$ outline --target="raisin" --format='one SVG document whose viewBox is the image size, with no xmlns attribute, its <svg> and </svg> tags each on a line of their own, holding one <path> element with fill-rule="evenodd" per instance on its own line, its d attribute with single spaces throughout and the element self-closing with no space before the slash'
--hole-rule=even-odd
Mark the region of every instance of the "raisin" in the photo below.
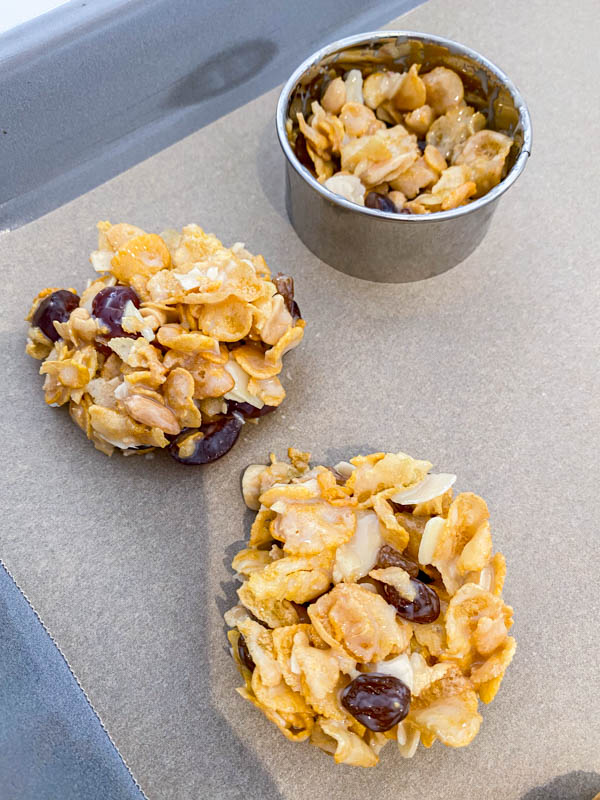
<svg viewBox="0 0 600 800">
<path fill-rule="evenodd" d="M 368 192 L 365 198 L 365 206 L 369 208 L 391 213 L 396 213 L 396 208 L 394 204 L 387 196 L 374 192 Z"/>
<path fill-rule="evenodd" d="M 181 463 L 189 465 L 198 465 L 213 462 L 227 453 L 233 446 L 237 440 L 243 424 L 243 419 L 239 415 L 225 416 L 218 421 L 201 426 L 197 431 L 191 434 L 187 433 L 181 435 L 170 444 L 169 449 L 170 454 L 173 458 Z M 189 438 L 193 438 L 194 444 L 193 452 L 189 455 L 184 456 L 180 455 L 180 446 Z"/>
<path fill-rule="evenodd" d="M 440 613 L 440 600 L 434 589 L 412 577 L 411 582 L 416 592 L 415 597 L 412 601 L 402 597 L 396 589 L 388 584 L 381 583 L 381 591 L 386 601 L 395 607 L 398 615 L 407 620 L 420 623 L 429 623 L 435 621 Z"/>
<path fill-rule="evenodd" d="M 299 622 L 301 624 L 310 624 L 311 620 L 308 614 L 307 607 L 311 603 L 307 603 L 306 605 L 301 604 L 291 601 L 294 608 L 298 614 Z"/>
<path fill-rule="evenodd" d="M 341 703 L 360 723 L 370 730 L 378 732 L 387 731 L 405 718 L 409 712 L 411 692 L 407 685 L 394 676 L 378 673 L 363 673 L 355 678 L 344 690 L 341 696 Z"/>
<path fill-rule="evenodd" d="M 294 147 L 294 152 L 299 162 L 313 174 L 314 174 L 314 165 L 307 148 L 306 139 L 302 133 L 298 133 Z"/>
<path fill-rule="evenodd" d="M 403 513 L 412 514 L 416 505 L 408 505 L 396 503 L 390 500 L 388 502 L 391 504 L 392 508 L 395 513 Z"/>
<path fill-rule="evenodd" d="M 299 319 L 303 319 L 302 318 L 301 312 L 298 305 L 294 299 L 291 304 L 290 313 L 292 317 L 293 323 L 294 325 Z"/>
<path fill-rule="evenodd" d="M 137 334 L 129 334 L 124 331 L 121 325 L 123 314 L 126 305 L 130 300 L 138 309 L 140 305 L 139 297 L 133 289 L 126 286 L 118 285 L 104 288 L 94 296 L 92 303 L 92 314 L 109 330 L 108 337 L 122 337 L 137 338 Z"/>
<path fill-rule="evenodd" d="M 227 403 L 227 407 L 228 413 L 238 412 L 246 419 L 255 419 L 263 416 L 276 410 L 276 406 L 263 405 L 260 409 L 248 403 L 233 401 L 229 400 Z"/>
<path fill-rule="evenodd" d="M 41 301 L 32 317 L 32 325 L 39 328 L 51 341 L 55 342 L 60 338 L 53 324 L 55 321 L 61 323 L 68 320 L 71 312 L 78 307 L 80 300 L 79 296 L 67 290 L 59 290 L 47 296 Z"/>
<path fill-rule="evenodd" d="M 416 578 L 419 573 L 419 569 L 418 565 L 403 556 L 400 552 L 388 545 L 384 545 L 379 550 L 375 567 L 377 569 L 384 569 L 388 567 L 400 567 L 408 573 L 411 577 Z"/>
<path fill-rule="evenodd" d="M 253 672 L 255 668 L 255 664 L 250 653 L 246 642 L 244 637 L 241 633 L 239 636 L 237 648 L 238 648 L 238 655 L 241 662 L 252 672 Z"/>
<path fill-rule="evenodd" d="M 278 292 L 284 299 L 286 307 L 293 319 L 294 325 L 301 317 L 300 309 L 294 299 L 294 283 L 293 278 L 282 273 L 277 273 L 272 280 Z"/>
</svg>

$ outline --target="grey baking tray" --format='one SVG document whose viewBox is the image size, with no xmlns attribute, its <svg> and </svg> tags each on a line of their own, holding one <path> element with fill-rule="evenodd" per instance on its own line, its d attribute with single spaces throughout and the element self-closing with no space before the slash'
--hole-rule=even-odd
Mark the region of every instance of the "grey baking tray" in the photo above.
<svg viewBox="0 0 600 800">
<path fill-rule="evenodd" d="M 72 1 L 0 37 L 0 156 L 2 167 L 0 186 L 0 228 L 14 228 L 61 205 L 282 82 L 309 52 L 334 38 L 371 29 L 419 4 L 417 0 L 389 0 L 367 4 L 360 0 L 305 0 L 301 3 L 260 0 L 95 0 L 91 2 Z"/>
</svg>

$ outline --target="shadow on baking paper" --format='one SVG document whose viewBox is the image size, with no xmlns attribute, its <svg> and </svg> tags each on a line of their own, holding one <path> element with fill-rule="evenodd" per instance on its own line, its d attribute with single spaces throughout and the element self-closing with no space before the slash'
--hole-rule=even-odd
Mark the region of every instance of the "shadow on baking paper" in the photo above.
<svg viewBox="0 0 600 800">
<path fill-rule="evenodd" d="M 274 58 L 278 51 L 277 45 L 269 39 L 257 38 L 235 46 L 224 49 L 206 61 L 200 64 L 174 85 L 166 97 L 165 106 L 170 107 L 180 107 L 197 104 L 225 93 L 249 81 L 261 72 Z"/>
<path fill-rule="evenodd" d="M 256 512 L 245 506 L 243 522 L 241 528 L 243 532 L 243 538 L 232 542 L 225 548 L 222 560 L 222 564 L 229 576 L 227 580 L 220 582 L 221 595 L 216 597 L 216 604 L 220 617 L 223 618 L 225 612 L 239 603 L 239 599 L 237 595 L 237 590 L 241 585 L 240 580 L 235 577 L 231 566 L 233 559 L 243 548 L 247 547 L 250 534 L 250 530 L 256 516 Z M 229 654 L 231 650 L 227 635 L 230 628 L 222 619 L 223 638 L 223 650 Z M 244 469 L 240 473 L 240 483 L 242 478 Z"/>
<path fill-rule="evenodd" d="M 194 752 L 190 752 L 198 779 L 192 788 L 199 793 L 193 797 L 253 800 L 283 800 L 283 796 L 271 774 L 247 745 L 248 735 L 253 736 L 251 727 L 238 731 L 223 714 L 214 698 L 214 682 L 223 682 L 231 702 L 246 703 L 235 692 L 239 676 L 234 664 L 229 658 L 229 649 L 226 633 L 228 629 L 223 620 L 223 651 L 227 652 L 230 672 L 213 677 L 211 651 L 213 646 L 208 635 L 208 626 L 199 625 L 193 630 L 200 659 L 193 664 L 197 674 L 211 676 L 208 681 L 194 679 L 189 686 L 189 703 L 198 710 L 197 720 L 201 726 L 197 742 L 203 744 Z M 215 596 L 208 588 L 208 582 L 200 583 L 201 588 L 197 595 L 197 612 L 194 617 L 201 620 L 210 605 L 216 603 L 220 616 L 237 602 L 236 590 L 240 584 L 234 579 L 230 566 L 234 554 L 241 548 L 241 540 L 226 546 L 223 558 L 232 579 L 220 584 L 223 594 Z M 193 539 L 197 549 L 195 559 L 199 565 L 210 564 L 210 537 L 198 536 Z M 246 539 L 254 513 L 248 509 L 243 523 Z M 209 731 L 210 735 L 203 739 L 201 733 Z"/>
<path fill-rule="evenodd" d="M 573 771 L 554 779 L 550 782 L 529 790 L 520 800 L 595 800 L 596 796 L 600 791 L 600 774 L 595 772 Z"/>
<path fill-rule="evenodd" d="M 274 120 L 270 117 L 259 138 L 258 150 L 256 155 L 257 161 L 257 176 L 262 190 L 268 202 L 278 215 L 287 221 L 288 217 L 285 202 L 285 184 L 286 180 L 285 163 L 285 157 L 279 145 Z"/>
</svg>

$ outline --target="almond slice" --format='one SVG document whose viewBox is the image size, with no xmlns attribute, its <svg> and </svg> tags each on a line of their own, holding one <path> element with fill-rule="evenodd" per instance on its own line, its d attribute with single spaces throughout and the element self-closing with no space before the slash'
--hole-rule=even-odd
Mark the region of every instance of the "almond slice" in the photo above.
<svg viewBox="0 0 600 800">
<path fill-rule="evenodd" d="M 440 496 L 453 486 L 456 480 L 457 476 L 453 474 L 445 473 L 432 474 L 427 474 L 424 479 L 415 485 L 397 493 L 390 498 L 392 502 L 398 503 L 404 505 L 411 505 L 426 502 L 434 499 Z"/>
</svg>

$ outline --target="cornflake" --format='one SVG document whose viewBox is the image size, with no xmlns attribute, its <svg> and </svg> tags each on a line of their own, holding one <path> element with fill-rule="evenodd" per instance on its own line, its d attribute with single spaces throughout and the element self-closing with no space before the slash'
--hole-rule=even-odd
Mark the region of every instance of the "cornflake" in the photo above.
<svg viewBox="0 0 600 800">
<path fill-rule="evenodd" d="M 286 394 L 280 379 L 284 355 L 301 342 L 305 326 L 294 298 L 293 279 L 280 273 L 272 277 L 262 256 L 254 256 L 239 242 L 229 248 L 195 224 L 154 235 L 126 223 L 99 222 L 98 248 L 89 256 L 95 274 L 79 297 L 74 289 L 45 288 L 37 295 L 26 318 L 30 325 L 26 353 L 43 362 L 39 372 L 45 376 L 44 393 L 48 405 L 68 405 L 72 418 L 99 450 L 111 456 L 115 448 L 132 453 L 168 447 L 172 457 L 184 463 L 206 463 L 226 453 L 235 442 L 246 418 L 256 419 L 280 406 Z M 338 536 L 352 535 L 350 518 L 338 523 Z"/>
<path fill-rule="evenodd" d="M 375 765 L 384 746 L 394 740 L 402 757 L 411 758 L 421 743 L 428 748 L 437 740 L 450 747 L 464 747 L 474 739 L 482 722 L 478 704 L 492 701 L 515 651 L 515 641 L 509 634 L 513 610 L 501 599 L 506 563 L 501 553 L 493 553 L 487 505 L 477 494 L 452 494 L 456 475 L 430 473 L 431 464 L 402 453 L 377 453 L 356 457 L 331 467 L 309 465 L 310 454 L 289 449 L 289 464 L 271 455 L 270 465 L 250 464 L 241 480 L 246 504 L 257 512 L 247 546 L 240 550 L 231 564 L 243 583 L 238 590 L 239 604 L 225 614 L 233 656 L 246 685 L 237 691 L 265 714 L 291 742 L 308 740 L 340 763 L 367 767 Z M 381 91 L 385 83 L 364 86 L 365 96 Z"/>
<path fill-rule="evenodd" d="M 503 133 L 488 129 L 486 116 L 466 102 L 462 77 L 454 70 L 440 66 L 420 75 L 420 65 L 412 64 L 406 72 L 383 70 L 375 63 L 360 70 L 352 69 L 344 76 L 342 67 L 330 66 L 330 81 L 323 80 L 318 98 L 313 96 L 309 109 L 304 98 L 304 111 L 298 111 L 296 102 L 285 127 L 292 147 L 307 152 L 317 180 L 331 191 L 358 205 L 393 213 L 427 214 L 454 209 L 484 195 L 502 180 L 507 170 L 507 157 L 514 141 Z"/>
</svg>

